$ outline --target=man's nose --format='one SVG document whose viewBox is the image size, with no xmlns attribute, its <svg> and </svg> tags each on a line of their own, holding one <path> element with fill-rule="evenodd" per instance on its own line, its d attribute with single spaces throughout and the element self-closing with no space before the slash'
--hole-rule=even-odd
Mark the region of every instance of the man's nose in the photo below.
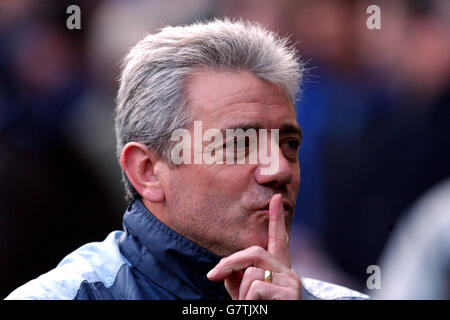
<svg viewBox="0 0 450 320">
<path fill-rule="evenodd" d="M 280 148 L 277 143 L 272 143 L 272 152 L 278 152 L 278 157 L 274 159 L 274 157 L 269 157 L 271 162 L 267 164 L 263 164 L 259 161 L 258 167 L 255 171 L 255 178 L 258 183 L 262 185 L 271 185 L 276 188 L 291 183 L 293 177 L 293 173 L 292 169 Z M 272 163 L 272 161 L 278 161 L 278 166 L 276 163 Z M 266 169 L 270 168 L 270 170 Z"/>
</svg>

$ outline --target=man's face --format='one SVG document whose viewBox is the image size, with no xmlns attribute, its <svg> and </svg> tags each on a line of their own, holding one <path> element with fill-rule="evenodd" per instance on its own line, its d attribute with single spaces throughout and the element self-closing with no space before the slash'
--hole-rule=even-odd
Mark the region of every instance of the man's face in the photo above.
<svg viewBox="0 0 450 320">
<path fill-rule="evenodd" d="M 279 153 L 277 170 L 272 170 L 271 174 L 262 174 L 261 169 L 269 165 L 258 162 L 241 164 L 225 162 L 221 164 L 183 164 L 169 170 L 164 181 L 167 213 L 166 223 L 176 231 L 200 245 L 221 256 L 226 256 L 256 244 L 267 249 L 268 233 L 268 213 L 269 201 L 274 194 L 281 193 L 284 200 L 287 227 L 289 228 L 293 218 L 294 207 L 300 181 L 300 172 L 297 154 L 301 139 L 301 135 L 293 108 L 283 90 L 274 85 L 259 79 L 248 72 L 203 71 L 188 79 L 186 89 L 188 108 L 193 116 L 193 120 L 202 122 L 202 134 L 208 129 L 213 128 L 221 130 L 243 128 L 267 129 L 267 149 Z M 271 141 L 271 129 L 279 129 L 279 145 Z M 211 143 L 213 140 L 203 142 L 203 147 Z M 193 140 L 194 130 L 190 127 L 190 132 Z M 195 149 L 192 145 L 192 156 Z"/>
</svg>

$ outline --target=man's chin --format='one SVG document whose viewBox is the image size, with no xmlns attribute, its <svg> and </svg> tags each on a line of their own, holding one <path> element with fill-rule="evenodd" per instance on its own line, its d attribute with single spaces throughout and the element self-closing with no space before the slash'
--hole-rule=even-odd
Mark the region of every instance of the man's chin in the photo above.
<svg viewBox="0 0 450 320">
<path fill-rule="evenodd" d="M 267 250 L 268 246 L 268 236 L 267 232 L 268 231 L 257 234 L 250 238 L 245 241 L 245 246 L 244 244 L 243 249 L 245 249 L 249 248 L 253 246 L 258 246 L 263 248 Z"/>
</svg>

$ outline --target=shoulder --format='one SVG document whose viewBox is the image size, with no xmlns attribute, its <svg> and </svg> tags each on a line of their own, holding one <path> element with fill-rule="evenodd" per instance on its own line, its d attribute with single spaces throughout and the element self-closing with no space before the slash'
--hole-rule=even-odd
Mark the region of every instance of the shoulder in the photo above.
<svg viewBox="0 0 450 320">
<path fill-rule="evenodd" d="M 101 242 L 95 242 L 84 245 L 67 256 L 60 262 L 56 268 L 23 285 L 12 292 L 6 299 L 11 300 L 58 300 L 62 299 L 69 300 L 74 299 L 82 283 L 87 282 L 91 283 L 98 282 L 102 283 L 107 287 L 112 285 L 121 266 L 128 263 L 121 254 L 118 245 L 118 240 L 122 233 L 121 231 L 116 231 L 109 234 L 105 240 Z"/>
<path fill-rule="evenodd" d="M 371 298 L 369 296 L 342 286 L 337 285 L 322 281 L 309 278 L 302 278 L 302 293 L 303 299 L 308 300 L 368 300 Z"/>
</svg>

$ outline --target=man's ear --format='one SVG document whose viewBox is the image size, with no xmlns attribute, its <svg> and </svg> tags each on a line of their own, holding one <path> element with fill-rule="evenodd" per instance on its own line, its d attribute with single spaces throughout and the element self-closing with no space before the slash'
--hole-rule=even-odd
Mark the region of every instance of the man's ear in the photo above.
<svg viewBox="0 0 450 320">
<path fill-rule="evenodd" d="M 150 202 L 156 203 L 165 201 L 165 194 L 160 179 L 159 170 L 161 162 L 162 161 L 155 151 L 150 149 L 142 143 L 132 142 L 126 144 L 122 151 L 120 159 L 120 164 L 130 182 L 136 190 L 142 197 Z"/>
</svg>

